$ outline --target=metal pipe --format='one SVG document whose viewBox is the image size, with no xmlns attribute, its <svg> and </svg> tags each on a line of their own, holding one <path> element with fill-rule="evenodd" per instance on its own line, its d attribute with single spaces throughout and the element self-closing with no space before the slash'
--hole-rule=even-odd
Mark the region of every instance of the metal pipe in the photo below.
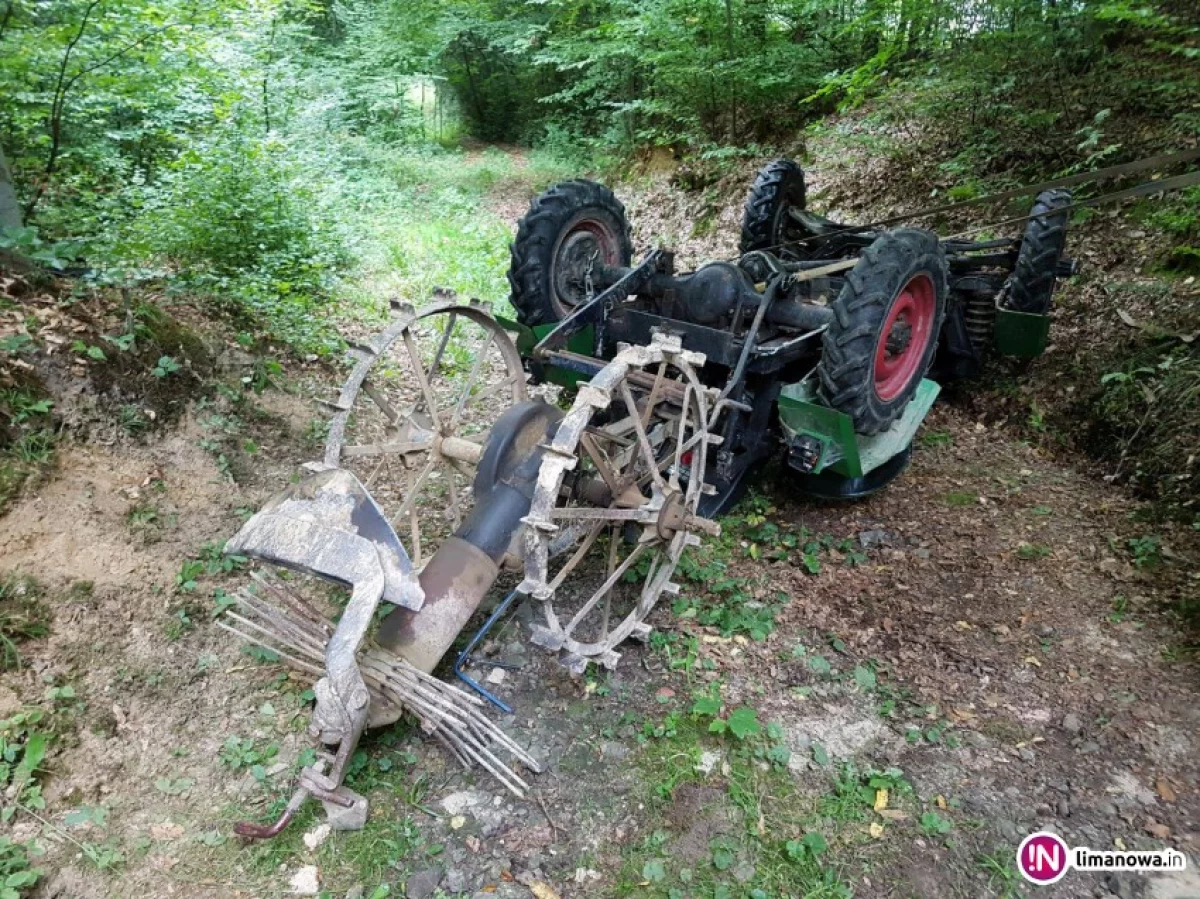
<svg viewBox="0 0 1200 899">
<path fill-rule="evenodd" d="M 499 567 L 484 551 L 459 537 L 448 537 L 420 573 L 420 582 L 425 594 L 425 602 L 419 613 L 398 607 L 381 622 L 376 641 L 388 650 L 401 656 L 416 668 L 427 673 L 432 672 L 491 588 L 499 574 Z"/>
</svg>

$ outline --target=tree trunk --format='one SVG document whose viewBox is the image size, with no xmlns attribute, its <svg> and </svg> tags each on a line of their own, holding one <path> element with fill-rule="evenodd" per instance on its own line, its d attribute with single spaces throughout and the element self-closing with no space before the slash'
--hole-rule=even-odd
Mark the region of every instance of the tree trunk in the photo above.
<svg viewBox="0 0 1200 899">
<path fill-rule="evenodd" d="M 0 228 L 20 228 L 23 224 L 21 208 L 18 202 L 11 174 L 6 161 L 2 148 L 0 148 Z"/>
</svg>

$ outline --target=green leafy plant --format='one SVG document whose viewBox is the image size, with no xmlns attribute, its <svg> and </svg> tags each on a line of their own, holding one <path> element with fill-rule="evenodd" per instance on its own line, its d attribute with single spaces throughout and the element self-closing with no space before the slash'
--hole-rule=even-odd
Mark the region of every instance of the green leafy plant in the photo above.
<svg viewBox="0 0 1200 899">
<path fill-rule="evenodd" d="M 163 355 L 158 359 L 157 363 L 152 370 L 152 374 L 157 378 L 161 380 L 181 370 L 182 366 L 177 360 L 168 355 Z"/>
<path fill-rule="evenodd" d="M 36 844 L 17 842 L 7 836 L 0 836 L 0 899 L 20 899 L 28 893 L 45 873 L 41 868 L 33 867 L 31 857 L 41 854 L 41 850 Z"/>
</svg>

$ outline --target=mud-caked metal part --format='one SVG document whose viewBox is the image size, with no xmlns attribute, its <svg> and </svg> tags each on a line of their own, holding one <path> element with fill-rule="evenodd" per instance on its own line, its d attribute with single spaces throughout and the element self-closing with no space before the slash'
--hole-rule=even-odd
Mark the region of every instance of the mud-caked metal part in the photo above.
<svg viewBox="0 0 1200 899">
<path fill-rule="evenodd" d="M 358 360 L 332 405 L 323 461 L 309 466 L 316 469 L 352 469 L 388 511 L 395 530 L 404 535 L 415 568 L 421 569 L 443 540 L 467 519 L 472 501 L 471 483 L 492 426 L 507 409 L 526 400 L 525 373 L 516 345 L 483 304 L 441 303 L 418 311 L 400 305 L 395 322 L 368 343 L 351 348 Z"/>
<path fill-rule="evenodd" d="M 324 674 L 313 687 L 316 699 L 310 730 L 324 745 L 337 747 L 328 762 L 306 767 L 301 774 L 301 789 L 327 803 L 336 812 L 330 823 L 349 829 L 365 824 L 366 801 L 342 786 L 345 769 L 371 716 L 370 694 L 358 663 L 358 654 L 382 598 L 415 613 L 423 607 L 425 596 L 406 553 L 382 512 L 360 481 L 350 472 L 336 469 L 316 473 L 273 499 L 241 528 L 225 547 L 226 552 L 259 559 L 351 587 L 351 597 L 324 651 Z M 375 709 L 386 715 L 396 710 Z"/>
<path fill-rule="evenodd" d="M 419 575 L 427 602 L 419 612 L 399 607 L 383 620 L 376 638 L 380 645 L 429 673 L 448 650 L 495 581 L 503 564 L 517 562 L 524 549 L 518 538 L 534 497 L 545 445 L 563 417 L 562 411 L 541 401 L 527 401 L 506 411 L 495 424 L 483 453 L 473 487 L 475 503 L 471 515 L 443 544 Z"/>
<path fill-rule="evenodd" d="M 645 620 L 662 595 L 679 592 L 671 578 L 686 547 L 700 544 L 699 534 L 719 535 L 719 525 L 698 515 L 709 446 L 718 441 L 708 430 L 711 391 L 698 380 L 697 371 L 704 363 L 703 355 L 681 350 L 679 337 L 659 333 L 650 346 L 626 346 L 587 384 L 580 386 L 575 403 L 545 449 L 530 513 L 525 519 L 525 579 L 520 588 L 541 603 L 543 622 L 533 628 L 533 642 L 561 655 L 568 668 L 579 674 L 591 659 L 612 669 L 620 658 L 615 648 L 627 638 L 647 639 L 650 629 Z M 592 582 L 581 590 L 578 583 L 589 578 Z"/>
</svg>

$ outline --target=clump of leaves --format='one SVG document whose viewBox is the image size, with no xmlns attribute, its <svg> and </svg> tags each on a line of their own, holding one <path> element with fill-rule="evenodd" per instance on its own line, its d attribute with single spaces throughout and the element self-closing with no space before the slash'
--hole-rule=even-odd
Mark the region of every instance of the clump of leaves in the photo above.
<svg viewBox="0 0 1200 899">
<path fill-rule="evenodd" d="M 41 850 L 36 844 L 17 842 L 6 836 L 0 836 L 0 899 L 19 899 L 33 888 L 44 873 L 43 869 L 32 867 L 30 856 L 40 854 Z"/>
<path fill-rule="evenodd" d="M 256 780 L 263 781 L 266 776 L 265 766 L 278 755 L 278 746 L 272 743 L 260 748 L 252 738 L 244 738 L 234 735 L 227 739 L 220 753 L 220 760 L 222 764 L 234 771 L 249 769 Z"/>
<path fill-rule="evenodd" d="M 45 758 L 50 740 L 48 733 L 39 727 L 44 713 L 39 709 L 30 709 L 18 713 L 7 719 L 0 721 L 0 787 L 7 795 L 15 798 L 17 803 L 9 802 L 0 810 L 0 821 L 9 822 L 15 813 L 18 803 L 32 809 L 45 809 L 45 801 L 41 794 L 41 786 L 35 782 L 36 774 Z"/>
</svg>

